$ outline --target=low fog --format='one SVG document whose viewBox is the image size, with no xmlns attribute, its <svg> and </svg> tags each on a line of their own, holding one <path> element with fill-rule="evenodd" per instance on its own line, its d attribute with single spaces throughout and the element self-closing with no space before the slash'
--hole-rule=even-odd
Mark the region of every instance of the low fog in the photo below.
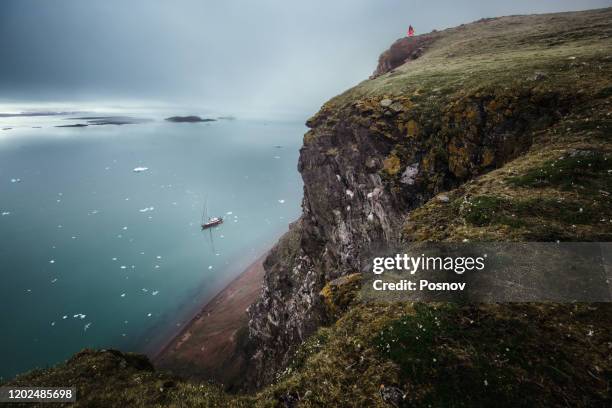
<svg viewBox="0 0 612 408">
<path fill-rule="evenodd" d="M 279 0 L 241 1 L 183 0 L 179 1 L 123 0 L 3 0 L 0 5 L 0 102 L 3 106 L 64 104 L 96 106 L 181 106 L 191 110 L 200 109 L 229 114 L 272 117 L 290 116 L 302 118 L 314 113 L 325 100 L 366 78 L 374 69 L 379 54 L 405 33 L 409 23 L 414 26 L 418 34 L 454 26 L 484 17 L 589 9 L 610 6 L 609 0 L 515 0 L 511 1 L 397 0 L 312 0 L 300 2 Z"/>
</svg>

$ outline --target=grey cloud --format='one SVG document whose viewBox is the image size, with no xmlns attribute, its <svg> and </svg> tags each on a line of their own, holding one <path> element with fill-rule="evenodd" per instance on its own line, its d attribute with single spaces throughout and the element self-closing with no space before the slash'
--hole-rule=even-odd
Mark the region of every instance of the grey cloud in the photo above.
<svg viewBox="0 0 612 408">
<path fill-rule="evenodd" d="M 267 115 L 279 112 L 306 115 L 315 111 L 325 100 L 367 77 L 374 68 L 379 54 L 404 33 L 408 24 L 413 24 L 419 33 L 444 28 L 490 16 L 584 9 L 609 6 L 609 1 L 591 0 L 490 1 L 414 0 L 312 0 L 300 2 L 278 0 L 174 1 L 126 0 L 3 0 L 0 4 L 0 101 L 120 101 L 124 100 L 155 101 L 229 111 L 253 112 Z"/>
</svg>

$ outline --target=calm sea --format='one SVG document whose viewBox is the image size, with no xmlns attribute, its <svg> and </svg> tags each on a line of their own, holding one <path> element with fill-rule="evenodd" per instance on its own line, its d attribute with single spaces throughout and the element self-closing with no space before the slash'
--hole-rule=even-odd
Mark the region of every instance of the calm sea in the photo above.
<svg viewBox="0 0 612 408">
<path fill-rule="evenodd" d="M 0 132 L 0 377 L 8 378 L 22 371 L 58 363 L 84 347 L 117 348 L 128 351 L 148 351 L 186 323 L 195 309 L 272 245 L 299 214 L 303 183 L 295 167 L 305 127 L 300 123 L 229 120 L 206 123 L 169 123 L 159 119 L 148 123 L 62 128 L 53 125 L 80 122 L 61 117 L 0 118 L 0 128 L 16 126 Z M 205 201 L 209 216 L 224 216 L 225 222 L 211 232 L 199 230 Z M 148 170 L 134 172 L 139 166 Z"/>
</svg>

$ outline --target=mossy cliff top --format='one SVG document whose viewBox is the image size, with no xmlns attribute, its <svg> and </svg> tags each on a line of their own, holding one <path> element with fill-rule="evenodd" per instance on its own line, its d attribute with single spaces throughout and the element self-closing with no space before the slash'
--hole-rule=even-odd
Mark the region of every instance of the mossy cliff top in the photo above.
<svg viewBox="0 0 612 408">
<path fill-rule="evenodd" d="M 356 293 L 367 251 L 377 244 L 407 245 L 412 241 L 609 241 L 612 236 L 611 179 L 612 9 L 582 12 L 488 19 L 400 42 L 421 41 L 416 48 L 399 44 L 396 51 L 383 54 L 375 76 L 331 100 L 308 122 L 299 167 L 304 179 L 304 214 L 268 256 L 261 299 L 249 309 L 249 342 L 252 367 L 245 375 L 245 384 L 260 388 L 242 396 L 226 394 L 220 385 L 194 383 L 152 370 L 143 359 L 114 352 L 88 350 L 53 368 L 34 371 L 11 381 L 19 385 L 75 385 L 79 390 L 79 406 L 137 406 L 386 407 L 379 394 L 380 384 L 399 387 L 407 394 L 403 404 L 416 407 L 491 406 L 563 406 L 606 407 L 611 405 L 612 345 L 611 304 L 505 304 L 460 306 L 445 304 L 361 304 Z"/>
</svg>

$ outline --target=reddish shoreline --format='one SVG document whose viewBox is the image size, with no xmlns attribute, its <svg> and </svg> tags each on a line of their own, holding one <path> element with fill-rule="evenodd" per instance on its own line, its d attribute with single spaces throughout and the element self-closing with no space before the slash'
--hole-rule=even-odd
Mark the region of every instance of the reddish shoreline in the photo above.
<svg viewBox="0 0 612 408">
<path fill-rule="evenodd" d="M 264 275 L 263 262 L 267 253 L 254 262 L 243 272 L 204 305 L 202 309 L 195 315 L 185 327 L 154 355 L 153 362 L 158 367 L 201 379 L 213 379 L 220 382 L 226 383 L 239 374 L 244 364 L 241 353 L 236 348 L 239 331 L 246 327 L 248 320 L 245 311 L 259 296 Z"/>
</svg>

